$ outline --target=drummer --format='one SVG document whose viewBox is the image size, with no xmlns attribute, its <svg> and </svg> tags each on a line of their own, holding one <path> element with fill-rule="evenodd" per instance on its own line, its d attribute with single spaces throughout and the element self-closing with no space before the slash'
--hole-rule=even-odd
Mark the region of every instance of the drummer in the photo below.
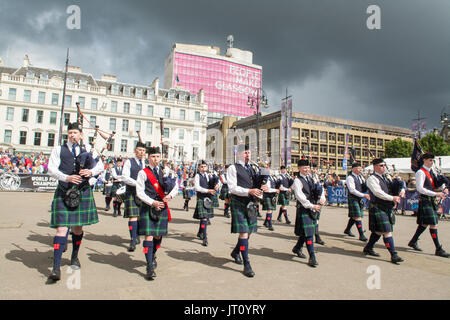
<svg viewBox="0 0 450 320">
<path fill-rule="evenodd" d="M 121 216 L 121 213 L 120 208 L 122 204 L 123 201 L 120 195 L 117 195 L 117 192 L 124 184 L 120 181 L 123 169 L 123 162 L 121 158 L 116 159 L 116 165 L 112 170 L 113 184 L 111 192 L 111 197 L 114 197 L 113 206 L 114 211 L 113 213 L 113 217 Z M 124 190 L 123 194 L 124 196 L 125 189 Z"/>
</svg>

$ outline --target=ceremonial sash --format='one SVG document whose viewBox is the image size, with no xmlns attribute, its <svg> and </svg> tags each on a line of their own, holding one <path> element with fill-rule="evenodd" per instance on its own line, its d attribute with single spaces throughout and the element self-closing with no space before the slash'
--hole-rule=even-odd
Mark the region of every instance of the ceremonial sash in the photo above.
<svg viewBox="0 0 450 320">
<path fill-rule="evenodd" d="M 151 171 L 148 167 L 147 167 L 143 169 L 147 176 L 147 177 L 157 192 L 161 199 L 164 199 L 165 195 L 160 186 L 157 180 Z M 171 217 L 170 210 L 166 202 L 164 202 L 165 206 L 167 207 L 168 213 L 168 219 L 169 223 L 171 221 Z"/>
<path fill-rule="evenodd" d="M 421 170 L 423 171 L 430 181 L 434 190 L 436 189 L 434 182 L 430 173 L 430 172 L 422 167 Z"/>
</svg>

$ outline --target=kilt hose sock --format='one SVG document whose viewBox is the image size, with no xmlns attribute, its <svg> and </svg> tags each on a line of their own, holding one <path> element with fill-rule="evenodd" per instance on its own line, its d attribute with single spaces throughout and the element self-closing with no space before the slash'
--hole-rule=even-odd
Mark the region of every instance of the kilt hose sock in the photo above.
<svg viewBox="0 0 450 320">
<path fill-rule="evenodd" d="M 153 258 L 153 252 L 154 248 L 153 241 L 143 241 L 143 252 L 145 256 L 147 264 L 147 266 L 152 266 Z"/>
<path fill-rule="evenodd" d="M 372 232 L 368 242 L 366 246 L 367 249 L 373 249 L 373 248 L 375 244 L 381 237 L 381 235 L 378 235 L 374 232 Z"/>
<path fill-rule="evenodd" d="M 105 202 L 107 207 L 109 207 L 112 200 L 112 198 L 110 197 L 105 197 Z"/>
<path fill-rule="evenodd" d="M 362 224 L 362 221 L 360 220 L 355 220 L 354 223 L 356 224 L 357 228 L 358 231 L 360 236 L 364 236 L 364 232 Z"/>
<path fill-rule="evenodd" d="M 297 250 L 303 249 L 302 248 L 304 244 L 305 240 L 305 238 L 303 236 L 300 236 L 297 242 L 297 243 L 294 248 Z"/>
<path fill-rule="evenodd" d="M 390 237 L 384 237 L 383 240 L 385 244 L 386 247 L 392 256 L 393 253 L 395 253 L 394 241 L 392 236 Z"/>
<path fill-rule="evenodd" d="M 243 239 L 239 238 L 237 247 L 239 247 L 239 250 L 242 256 L 242 258 L 245 264 L 249 263 L 248 252 L 248 247 L 249 243 L 248 239 Z"/>
<path fill-rule="evenodd" d="M 137 237 L 138 225 L 138 221 L 129 221 L 128 224 L 131 240 L 135 241 Z"/>
<path fill-rule="evenodd" d="M 157 250 L 161 247 L 162 237 L 162 235 L 160 239 L 154 238 L 153 239 L 153 254 L 155 254 Z"/>
<path fill-rule="evenodd" d="M 346 228 L 345 231 L 348 232 L 350 231 L 353 225 L 356 221 L 352 218 L 349 218 L 349 220 Z"/>
<path fill-rule="evenodd" d="M 314 250 L 314 245 L 313 236 L 309 236 L 311 237 L 306 237 L 305 242 L 306 240 L 306 245 L 308 252 L 310 256 L 311 257 L 315 255 Z"/>
<path fill-rule="evenodd" d="M 65 236 L 61 237 L 59 236 L 55 236 L 53 240 L 53 247 L 54 251 L 53 254 L 54 261 L 53 262 L 53 269 L 60 269 L 61 265 L 61 260 L 64 248 L 65 247 L 67 243 L 67 239 Z"/>
<path fill-rule="evenodd" d="M 410 242 L 415 243 L 419 240 L 420 235 L 426 230 L 426 227 L 424 227 L 421 225 L 420 224 L 417 228 L 417 229 L 413 237 Z M 430 230 L 431 232 L 431 229 Z"/>
<path fill-rule="evenodd" d="M 225 203 L 224 206 L 224 214 L 227 215 L 228 213 L 229 208 L 229 204 L 227 203 Z"/>
<path fill-rule="evenodd" d="M 436 249 L 439 249 L 441 246 L 440 242 L 439 244 L 438 235 L 438 230 L 436 229 L 431 229 L 430 227 L 429 231 L 430 229 L 430 234 L 432 238 L 435 245 Z"/>
<path fill-rule="evenodd" d="M 84 233 L 79 234 L 81 235 L 72 234 L 72 243 L 73 247 L 72 254 L 72 258 L 74 258 L 78 257 L 78 254 L 79 250 L 83 237 Z"/>
</svg>

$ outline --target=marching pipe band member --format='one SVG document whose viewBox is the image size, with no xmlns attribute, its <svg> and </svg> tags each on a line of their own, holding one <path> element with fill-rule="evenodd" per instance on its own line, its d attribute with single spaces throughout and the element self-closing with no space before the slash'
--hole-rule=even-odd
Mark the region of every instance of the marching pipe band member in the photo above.
<svg viewBox="0 0 450 320">
<path fill-rule="evenodd" d="M 216 191 L 213 196 L 213 208 L 217 208 L 220 206 L 219 201 L 219 200 L 220 180 L 219 175 L 213 168 L 211 168 L 212 172 L 211 172 L 210 176 L 214 178 L 214 180 L 218 182 L 217 186 L 218 186 Z M 209 222 L 209 219 L 208 220 Z"/>
<path fill-rule="evenodd" d="M 435 255 L 447 258 L 450 256 L 442 247 L 438 239 L 437 229 L 438 221 L 437 207 L 435 200 L 437 197 L 443 199 L 448 192 L 448 187 L 443 182 L 439 183 L 439 177 L 432 168 L 435 156 L 431 153 L 426 153 L 422 155 L 423 165 L 415 174 L 416 180 L 416 188 L 419 194 L 419 205 L 417 217 L 417 221 L 418 227 L 415 234 L 407 245 L 417 251 L 422 251 L 417 244 L 419 237 L 426 229 L 429 225 L 430 234 L 436 248 Z"/>
<path fill-rule="evenodd" d="M 391 255 L 391 262 L 395 264 L 404 261 L 395 251 L 393 235 L 392 235 L 395 218 L 393 211 L 395 203 L 400 203 L 400 196 L 395 195 L 393 182 L 384 175 L 387 171 L 386 164 L 382 158 L 377 158 L 372 161 L 374 173 L 367 179 L 367 187 L 370 195 L 369 210 L 369 229 L 372 233 L 366 246 L 364 247 L 363 252 L 365 255 L 376 256 L 381 256 L 373 250 L 375 244 L 380 238 L 382 235 L 386 247 Z"/>
<path fill-rule="evenodd" d="M 139 235 L 145 236 L 143 243 L 143 251 L 146 258 L 147 268 L 147 272 L 145 278 L 152 281 L 156 276 L 155 270 L 157 266 L 156 259 L 156 252 L 161 246 L 162 237 L 167 234 L 168 228 L 168 222 L 171 221 L 170 211 L 167 204 L 175 197 L 178 192 L 178 185 L 174 183 L 170 186 L 164 182 L 164 174 L 163 169 L 159 166 L 161 159 L 161 152 L 159 147 L 152 147 L 147 150 L 148 156 L 148 166 L 143 170 L 139 171 L 136 183 L 136 195 L 143 203 L 140 210 L 139 225 Z"/>
<path fill-rule="evenodd" d="M 351 227 L 356 224 L 359 235 L 359 240 L 365 242 L 368 240 L 365 236 L 362 224 L 362 219 L 364 215 L 364 203 L 363 198 L 370 200 L 370 195 L 365 193 L 367 191 L 367 187 L 364 179 L 361 175 L 363 169 L 360 163 L 354 162 L 352 165 L 352 173 L 347 176 L 346 181 L 346 185 L 348 189 L 348 216 L 349 218 L 347 226 L 344 233 L 351 237 L 355 237 L 353 233 L 351 233 Z"/>
<path fill-rule="evenodd" d="M 118 158 L 115 166 L 112 170 L 113 184 L 111 192 L 111 196 L 114 198 L 113 205 L 113 217 L 121 216 L 121 213 L 120 208 L 122 204 L 121 198 L 117 197 L 116 193 L 121 186 L 123 185 L 120 179 L 121 179 L 122 174 L 123 170 L 123 160 L 120 158 Z"/>
<path fill-rule="evenodd" d="M 263 181 L 263 200 L 262 202 L 263 206 L 263 210 L 267 211 L 265 220 L 263 225 L 271 231 L 275 231 L 272 225 L 272 213 L 276 208 L 277 194 L 279 193 L 279 189 L 275 188 L 277 187 L 276 182 L 272 175 L 269 165 L 267 169 L 269 174 Z"/>
<path fill-rule="evenodd" d="M 136 145 L 134 152 L 135 152 L 135 156 L 129 159 L 124 164 L 120 180 L 126 184 L 125 208 L 123 217 L 129 219 L 128 223 L 128 227 L 131 239 L 128 251 L 131 252 L 135 251 L 136 245 L 140 243 L 140 240 L 138 234 L 138 220 L 140 212 L 140 207 L 141 201 L 136 196 L 136 181 L 139 171 L 146 167 L 145 156 L 146 152 L 146 148 L 145 144 L 139 141 Z"/>
<path fill-rule="evenodd" d="M 186 211 L 190 210 L 189 209 L 188 205 L 191 198 L 190 190 L 192 189 L 191 186 L 191 184 L 192 182 L 187 173 L 184 173 L 183 176 L 183 180 L 181 184 L 183 189 L 183 199 L 185 200 L 183 209 Z"/>
<path fill-rule="evenodd" d="M 113 183 L 112 170 L 114 165 L 113 162 L 109 162 L 107 166 L 107 168 L 104 172 L 102 180 L 104 181 L 104 184 L 103 195 L 105 195 L 105 200 L 106 206 L 105 211 L 109 211 L 110 209 L 110 204 L 112 200 L 112 195 L 111 197 Z"/>
<path fill-rule="evenodd" d="M 295 228 L 294 232 L 299 238 L 297 243 L 292 250 L 292 252 L 301 258 L 307 258 L 302 252 L 302 248 L 305 242 L 309 255 L 308 265 L 311 267 L 316 267 L 318 263 L 315 256 L 313 240 L 316 231 L 317 217 L 318 213 L 325 202 L 325 195 L 322 188 L 320 195 L 316 192 L 314 183 L 309 175 L 311 169 L 310 168 L 309 161 L 303 159 L 298 161 L 299 174 L 295 180 L 294 179 L 293 189 L 297 202 L 297 206 Z"/>
<path fill-rule="evenodd" d="M 225 165 L 225 166 L 223 174 L 220 175 L 221 182 L 222 184 L 219 197 L 222 200 L 224 200 L 224 216 L 228 218 L 230 218 L 229 209 L 230 203 L 229 194 L 229 190 L 227 176 L 227 172 L 229 165 Z"/>
<path fill-rule="evenodd" d="M 318 211 L 315 228 L 315 243 L 322 245 L 325 245 L 325 243 L 321 238 L 319 234 L 319 223 L 321 212 L 322 211 Z M 316 190 L 317 187 L 320 186 L 320 180 L 315 168 L 312 168 L 310 172 L 310 177 L 313 183 L 313 190 Z M 324 202 L 322 205 L 326 202 L 324 200 Z"/>
<path fill-rule="evenodd" d="M 280 190 L 278 197 L 278 204 L 280 205 L 280 209 L 279 214 L 277 219 L 280 223 L 282 215 L 284 215 L 287 224 L 291 223 L 288 218 L 287 210 L 287 206 L 289 205 L 290 198 L 290 194 L 292 190 L 292 186 L 294 181 L 287 173 L 286 167 L 281 165 L 280 169 L 281 173 L 280 174 L 280 186 L 279 190 Z"/>
<path fill-rule="evenodd" d="M 244 275 L 248 277 L 254 277 L 255 274 L 251 267 L 248 255 L 249 241 L 249 235 L 257 230 L 257 214 L 256 210 L 255 199 L 262 196 L 262 190 L 255 188 L 254 186 L 258 176 L 254 169 L 250 165 L 250 160 L 251 152 L 247 145 L 238 145 L 237 162 L 229 166 L 227 174 L 231 208 L 231 233 L 238 233 L 239 235 L 237 244 L 231 254 L 234 262 L 240 265 L 244 264 Z"/>
<path fill-rule="evenodd" d="M 98 218 L 97 211 L 93 194 L 88 182 L 90 177 L 100 174 L 103 170 L 103 163 L 99 160 L 95 165 L 92 157 L 83 159 L 90 151 L 90 145 L 82 146 L 80 144 L 82 137 L 82 128 L 80 124 L 75 122 L 68 125 L 68 142 L 62 145 L 54 147 L 49 160 L 48 171 L 49 175 L 58 180 L 58 186 L 55 192 L 51 207 L 51 217 L 50 228 L 56 228 L 56 235 L 53 240 L 53 268 L 49 276 L 49 280 L 58 281 L 61 277 L 60 265 L 63 251 L 67 244 L 68 228 L 72 229 L 72 242 L 73 248 L 70 265 L 76 269 L 81 267 L 78 257 L 79 250 L 83 236 L 83 226 L 98 223 Z M 96 153 L 94 149 L 93 156 L 95 159 Z"/>
<path fill-rule="evenodd" d="M 198 172 L 194 178 L 194 185 L 197 197 L 197 202 L 193 217 L 195 219 L 200 219 L 199 230 L 196 236 L 203 241 L 202 243 L 203 247 L 208 245 L 207 234 L 207 230 L 208 218 L 214 217 L 213 206 L 213 202 L 212 198 L 218 189 L 218 185 L 215 185 L 214 188 L 209 188 L 211 187 L 210 182 L 211 176 L 209 176 L 207 172 L 208 168 L 208 164 L 203 159 L 199 163 Z"/>
</svg>

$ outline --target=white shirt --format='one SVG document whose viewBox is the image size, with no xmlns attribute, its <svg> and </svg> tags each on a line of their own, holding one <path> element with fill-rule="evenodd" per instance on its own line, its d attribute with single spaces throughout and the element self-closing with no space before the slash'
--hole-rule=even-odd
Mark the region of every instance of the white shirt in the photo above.
<svg viewBox="0 0 450 320">
<path fill-rule="evenodd" d="M 382 199 L 382 200 L 393 201 L 393 196 L 386 193 L 381 189 L 380 182 L 375 176 L 376 175 L 377 175 L 382 178 L 383 178 L 383 176 L 375 172 L 374 175 L 369 176 L 366 182 L 366 184 L 368 188 L 376 197 Z"/>
<path fill-rule="evenodd" d="M 267 183 L 265 185 L 269 188 L 267 192 L 268 193 L 274 193 L 279 189 L 272 188 L 272 183 L 274 184 L 273 186 L 275 186 L 275 180 L 274 182 L 273 178 L 268 178 Z"/>
<path fill-rule="evenodd" d="M 221 177 L 222 180 L 222 184 L 227 184 L 228 182 L 227 181 L 227 177 L 225 175 L 227 174 L 222 174 Z"/>
<path fill-rule="evenodd" d="M 206 180 L 209 181 L 209 178 L 207 173 L 199 173 L 195 175 L 194 180 L 194 187 L 196 192 L 204 193 L 208 193 L 208 190 L 210 189 L 206 189 L 202 187 L 201 188 L 200 181 L 200 175 L 202 175 L 206 176 Z"/>
<path fill-rule="evenodd" d="M 145 192 L 145 182 L 148 180 L 147 175 L 144 170 L 140 170 L 142 171 L 139 171 L 138 176 L 136 182 L 136 191 L 137 197 L 150 206 L 152 205 L 155 200 L 149 197 Z M 178 183 L 175 183 L 175 185 L 171 192 L 167 195 L 169 195 L 173 198 L 177 195 L 178 191 Z M 153 173 L 153 167 L 149 166 Z M 158 168 L 158 173 L 160 169 L 161 168 Z"/>
<path fill-rule="evenodd" d="M 60 181 L 67 182 L 67 177 L 69 176 L 60 171 L 59 167 L 61 163 L 61 146 L 57 146 L 53 148 L 49 161 L 48 168 L 48 174 L 52 177 Z M 92 176 L 97 176 L 102 172 L 104 168 L 101 158 L 97 163 L 95 167 L 89 170 L 92 174 Z M 66 143 L 71 153 L 73 144 L 69 141 Z M 77 157 L 80 153 L 80 146 L 78 145 L 75 149 Z M 93 157 L 94 159 L 98 157 L 97 151 L 94 148 L 93 153 Z M 85 146 L 87 152 L 90 152 L 91 148 L 90 144 Z"/>
<path fill-rule="evenodd" d="M 131 158 L 125 162 L 125 163 L 122 170 L 122 175 L 118 177 L 120 181 L 121 181 L 130 186 L 136 187 L 136 180 L 135 180 L 130 176 L 131 164 Z M 132 158 L 135 159 L 138 165 L 141 166 L 141 162 L 139 161 L 142 161 L 142 169 L 145 168 L 145 161 L 144 157 L 142 160 L 138 159 L 136 156 Z"/>
<path fill-rule="evenodd" d="M 248 193 L 250 189 L 244 188 L 237 185 L 237 173 L 235 165 L 233 164 L 228 167 L 227 175 L 228 181 L 229 192 L 234 195 L 239 196 L 248 197 L 249 195 Z M 237 163 L 242 165 L 245 169 L 245 162 L 238 159 Z"/>
<path fill-rule="evenodd" d="M 346 185 L 350 193 L 360 198 L 364 197 L 364 193 L 359 192 L 356 188 L 355 180 L 353 179 L 359 179 L 359 180 L 362 185 L 362 181 L 359 176 L 352 172 L 352 174 L 347 177 L 345 181 L 346 183 Z"/>
<path fill-rule="evenodd" d="M 306 196 L 303 192 L 302 190 L 303 186 L 302 182 L 298 177 L 294 180 L 293 189 L 296 199 L 301 203 L 303 207 L 307 209 L 311 209 L 314 205 L 308 200 Z M 325 201 L 325 194 L 323 189 L 322 188 L 322 193 L 320 199 L 320 200 Z M 307 177 L 301 174 L 299 175 L 306 179 L 307 179 Z M 311 179 L 311 183 L 313 183 L 312 179 L 310 178 Z"/>
<path fill-rule="evenodd" d="M 117 169 L 120 167 L 113 167 L 112 170 L 111 174 L 114 179 L 114 180 L 118 180 L 121 181 L 121 179 L 122 175 L 119 175 L 117 172 Z M 122 173 L 123 175 L 123 166 L 121 167 L 122 169 Z"/>
<path fill-rule="evenodd" d="M 285 187 L 281 184 L 280 186 L 280 190 L 283 191 L 287 191 L 290 189 Z M 286 174 L 281 173 L 281 176 L 284 178 L 289 180 L 289 179 Z"/>
<path fill-rule="evenodd" d="M 421 194 L 434 197 L 436 196 L 436 192 L 424 188 L 424 184 L 426 177 L 425 173 L 420 169 L 415 173 L 416 183 L 416 190 Z M 422 167 L 427 170 L 431 175 L 431 168 L 429 168 L 425 166 Z M 445 185 L 444 186 L 443 184 L 442 189 L 445 189 Z"/>
</svg>

